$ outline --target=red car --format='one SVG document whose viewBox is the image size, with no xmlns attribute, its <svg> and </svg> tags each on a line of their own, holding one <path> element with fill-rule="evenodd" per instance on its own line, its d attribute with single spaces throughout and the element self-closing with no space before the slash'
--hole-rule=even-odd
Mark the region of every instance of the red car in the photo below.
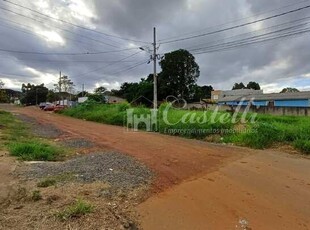
<svg viewBox="0 0 310 230">
<path fill-rule="evenodd" d="M 58 112 L 67 108 L 67 106 L 60 105 L 56 105 L 54 108 L 54 112 Z"/>
</svg>

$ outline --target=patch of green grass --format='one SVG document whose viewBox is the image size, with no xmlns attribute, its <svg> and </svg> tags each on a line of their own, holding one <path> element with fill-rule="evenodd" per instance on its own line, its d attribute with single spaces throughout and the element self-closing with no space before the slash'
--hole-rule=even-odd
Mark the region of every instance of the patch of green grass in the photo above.
<svg viewBox="0 0 310 230">
<path fill-rule="evenodd" d="M 241 136 L 241 142 L 246 146 L 257 149 L 262 149 L 270 147 L 273 143 L 278 142 L 281 138 L 281 132 L 274 125 L 267 123 L 259 123 L 257 124 L 256 124 L 252 127 L 251 132 L 246 133 Z"/>
<path fill-rule="evenodd" d="M 299 139 L 301 140 L 297 140 L 294 142 L 294 146 L 297 150 L 298 149 L 304 153 L 305 154 L 310 154 L 310 140 L 305 140 Z"/>
<path fill-rule="evenodd" d="M 74 173 L 68 172 L 67 173 L 63 173 L 52 177 L 50 178 L 56 180 L 58 182 L 66 182 L 71 181 L 75 179 L 76 179 L 76 177 Z"/>
<path fill-rule="evenodd" d="M 37 187 L 44 188 L 50 187 L 56 185 L 57 181 L 54 179 L 46 178 L 48 179 L 45 179 L 37 183 Z"/>
<path fill-rule="evenodd" d="M 31 140 L 33 141 L 21 142 L 14 142 L 9 144 L 8 147 L 11 154 L 12 155 L 17 157 L 25 161 L 54 161 L 60 158 L 63 153 L 63 150 L 55 146 L 40 142 L 41 141 Z"/>
<path fill-rule="evenodd" d="M 68 207 L 64 210 L 57 213 L 57 217 L 61 219 L 62 220 L 67 220 L 73 218 L 78 218 L 82 216 L 93 212 L 94 210 L 94 206 L 80 199 L 75 202 L 75 203 Z"/>
<path fill-rule="evenodd" d="M 58 174 L 60 175 L 53 176 L 46 178 L 41 181 L 37 183 L 37 187 L 45 188 L 49 187 L 54 186 L 58 183 L 62 183 L 72 181 L 76 178 L 74 174 L 75 173 L 64 173 L 62 174 Z"/>
<path fill-rule="evenodd" d="M 203 139 L 210 135 L 215 134 L 221 134 L 225 130 L 233 128 L 233 125 L 231 121 L 232 117 L 229 113 L 219 112 L 215 117 L 211 111 L 196 111 L 180 110 L 171 108 L 168 112 L 165 112 L 163 104 L 159 111 L 159 132 L 161 133 L 191 138 L 199 139 Z M 220 122 L 221 119 L 224 122 Z M 180 130 L 182 132 L 177 132 Z"/>
<path fill-rule="evenodd" d="M 61 113 L 65 115 L 81 119 L 85 119 L 85 120 L 114 125 L 120 125 L 120 126 L 124 124 L 126 115 L 126 110 L 131 107 L 128 103 L 118 104 L 100 104 L 93 102 L 89 101 L 91 102 L 86 102 L 76 107 L 62 111 Z"/>
<path fill-rule="evenodd" d="M 51 161 L 62 160 L 64 153 L 64 149 L 57 146 L 44 140 L 36 138 L 31 132 L 27 124 L 17 119 L 10 113 L 4 111 L 0 111 L 1 136 L 0 137 L 0 149 L 8 149 L 11 155 L 17 157 L 22 160 L 29 161 Z"/>
<path fill-rule="evenodd" d="M 42 196 L 40 191 L 38 190 L 36 190 L 32 192 L 32 194 L 31 198 L 33 201 L 37 201 L 42 200 Z"/>
</svg>

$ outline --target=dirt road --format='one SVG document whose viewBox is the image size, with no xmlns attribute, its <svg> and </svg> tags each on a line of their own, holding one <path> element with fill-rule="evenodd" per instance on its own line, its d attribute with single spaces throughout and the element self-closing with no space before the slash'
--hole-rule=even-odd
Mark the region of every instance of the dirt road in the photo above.
<svg viewBox="0 0 310 230">
<path fill-rule="evenodd" d="M 135 157 L 148 166 L 158 175 L 154 186 L 156 191 L 162 191 L 149 199 L 138 208 L 144 229 L 282 229 L 310 229 L 310 160 L 297 156 L 291 156 L 284 153 L 269 151 L 257 151 L 241 148 L 217 145 L 196 141 L 150 133 L 131 133 L 120 127 L 110 126 L 69 118 L 54 114 L 42 112 L 33 108 L 26 108 L 6 107 L 6 109 L 17 113 L 21 113 L 35 118 L 41 123 L 52 123 L 63 130 L 79 137 L 83 137 L 99 144 L 103 147 L 117 150 Z"/>
</svg>

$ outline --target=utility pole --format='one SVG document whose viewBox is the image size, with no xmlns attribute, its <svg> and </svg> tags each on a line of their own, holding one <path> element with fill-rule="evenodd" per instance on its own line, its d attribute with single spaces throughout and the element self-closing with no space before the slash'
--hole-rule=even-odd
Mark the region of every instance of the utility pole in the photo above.
<svg viewBox="0 0 310 230">
<path fill-rule="evenodd" d="M 38 104 L 38 88 L 36 88 L 36 107 Z"/>
<path fill-rule="evenodd" d="M 154 52 L 153 56 L 154 68 L 154 77 L 153 75 L 154 79 L 154 107 L 155 111 L 158 107 L 157 94 L 157 69 L 156 71 L 157 65 L 157 51 L 156 34 L 156 29 L 154 26 L 154 41 L 153 46 Z"/>
<path fill-rule="evenodd" d="M 85 86 L 86 85 L 82 84 L 82 97 L 84 97 L 84 92 Z"/>
<path fill-rule="evenodd" d="M 59 101 L 60 99 L 60 95 L 63 100 L 63 96 L 61 96 L 61 91 L 62 83 L 61 79 L 62 77 L 62 73 L 60 70 L 59 84 Z M 60 104 L 61 104 L 60 100 L 59 103 Z"/>
</svg>

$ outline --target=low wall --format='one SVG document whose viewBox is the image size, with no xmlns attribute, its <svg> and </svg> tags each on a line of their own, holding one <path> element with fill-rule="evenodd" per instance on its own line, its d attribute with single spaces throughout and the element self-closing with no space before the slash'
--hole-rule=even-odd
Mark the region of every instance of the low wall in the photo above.
<svg viewBox="0 0 310 230">
<path fill-rule="evenodd" d="M 257 108 L 253 107 L 248 111 L 250 112 L 262 114 L 266 114 L 282 116 L 310 116 L 310 106 L 309 108 L 307 107 L 261 107 Z M 246 108 L 247 107 L 242 107 L 239 112 L 243 112 Z"/>
<path fill-rule="evenodd" d="M 282 116 L 310 116 L 310 107 L 261 107 L 255 108 L 257 107 L 251 107 L 249 111 L 249 112 L 263 114 L 268 114 Z M 232 107 L 225 105 L 220 106 L 212 105 L 208 105 L 208 110 L 215 110 L 217 107 L 218 111 L 230 111 Z M 197 106 L 192 106 L 188 108 L 191 109 L 201 109 L 201 107 Z M 240 108 L 240 112 L 242 113 L 246 108 L 245 106 Z"/>
<path fill-rule="evenodd" d="M 261 107 L 259 108 L 251 108 L 251 111 L 254 112 L 265 114 L 279 115 L 282 116 L 310 116 L 310 108 L 306 107 L 266 107 Z"/>
</svg>

